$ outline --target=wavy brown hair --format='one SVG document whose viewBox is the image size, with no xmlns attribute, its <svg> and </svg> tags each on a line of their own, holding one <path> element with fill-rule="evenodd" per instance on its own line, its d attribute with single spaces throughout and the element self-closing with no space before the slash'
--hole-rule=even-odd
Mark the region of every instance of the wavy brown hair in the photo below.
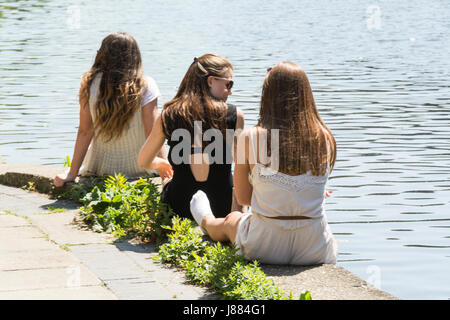
<svg viewBox="0 0 450 320">
<path fill-rule="evenodd" d="M 94 63 L 90 70 L 84 74 L 82 78 L 80 94 L 84 95 L 88 105 L 91 84 L 97 74 L 102 73 L 101 81 L 99 87 L 98 96 L 94 107 L 95 113 L 94 129 L 96 133 L 107 141 L 120 137 L 126 128 L 127 129 L 133 116 L 140 106 L 142 99 L 142 89 L 146 84 L 143 77 L 141 53 L 135 39 L 127 33 L 120 32 L 109 35 L 103 39 L 100 49 L 97 52 Z"/>
<path fill-rule="evenodd" d="M 195 58 L 182 80 L 175 97 L 164 105 L 161 115 L 163 128 L 166 137 L 170 138 L 173 131 L 179 128 L 187 129 L 193 138 L 194 126 L 194 121 L 201 121 L 205 127 L 201 127 L 205 130 L 212 128 L 221 130 L 225 138 L 227 104 L 225 102 L 217 99 L 212 96 L 207 81 L 208 76 L 223 77 L 228 70 L 233 68 L 232 64 L 226 59 L 218 55 L 212 54 L 205 54 L 199 58 Z"/>
<path fill-rule="evenodd" d="M 323 122 L 317 110 L 307 75 L 299 66 L 291 62 L 282 62 L 269 70 L 263 85 L 258 126 L 267 129 L 268 139 L 267 150 L 270 150 L 270 129 L 279 129 L 279 171 L 285 173 L 293 175 L 305 174 L 309 169 L 314 176 L 324 175 L 329 164 L 331 171 L 334 166 L 336 158 L 336 142 L 331 132 Z"/>
</svg>

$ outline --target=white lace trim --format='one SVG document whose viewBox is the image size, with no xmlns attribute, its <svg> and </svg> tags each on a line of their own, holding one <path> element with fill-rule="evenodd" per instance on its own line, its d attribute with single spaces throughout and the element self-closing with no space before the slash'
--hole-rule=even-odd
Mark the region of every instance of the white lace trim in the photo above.
<svg viewBox="0 0 450 320">
<path fill-rule="evenodd" d="M 253 170 L 249 176 L 252 185 L 258 180 L 262 182 L 271 182 L 286 190 L 295 192 L 299 192 L 307 186 L 313 184 L 324 184 L 327 182 L 328 176 L 314 176 L 309 172 L 305 174 L 296 176 L 292 176 L 287 174 L 282 173 L 266 167 L 258 163 L 254 166 Z"/>
</svg>

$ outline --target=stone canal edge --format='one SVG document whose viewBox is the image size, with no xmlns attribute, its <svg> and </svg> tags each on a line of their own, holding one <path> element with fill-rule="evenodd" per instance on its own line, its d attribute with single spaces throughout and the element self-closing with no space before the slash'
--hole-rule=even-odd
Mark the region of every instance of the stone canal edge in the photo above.
<svg viewBox="0 0 450 320">
<path fill-rule="evenodd" d="M 119 240 L 108 234 L 98 233 L 88 229 L 80 222 L 78 206 L 70 201 L 52 199 L 48 194 L 51 190 L 53 177 L 66 169 L 41 165 L 19 164 L 7 164 L 0 160 L 0 299 L 95 299 L 178 300 L 217 299 L 221 298 L 209 289 L 188 283 L 182 271 L 157 262 L 152 259 L 157 253 L 153 244 Z M 263 270 L 280 288 L 297 296 L 304 290 L 310 291 L 313 300 L 397 300 L 394 296 L 378 289 L 349 271 L 337 265 L 297 266 L 261 265 Z M 32 185 L 34 192 L 25 190 Z M 156 183 L 160 182 L 159 178 L 154 178 Z"/>
</svg>

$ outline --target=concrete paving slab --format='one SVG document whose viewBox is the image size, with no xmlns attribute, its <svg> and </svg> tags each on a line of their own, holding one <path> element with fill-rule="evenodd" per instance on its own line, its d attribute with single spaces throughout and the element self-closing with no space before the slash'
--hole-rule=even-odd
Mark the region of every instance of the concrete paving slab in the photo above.
<svg viewBox="0 0 450 320">
<path fill-rule="evenodd" d="M 39 250 L 10 252 L 7 254 L 1 254 L 6 257 L 0 259 L 0 271 L 13 270 L 22 270 L 50 268 L 61 268 L 79 264 L 80 262 L 71 254 L 61 249 L 55 245 L 55 247 L 51 249 Z"/>
<path fill-rule="evenodd" d="M 10 214 L 2 214 L 4 215 L 0 215 L 0 228 L 5 228 L 18 227 L 29 226 L 30 222 L 20 217 Z"/>
<path fill-rule="evenodd" d="M 161 265 L 155 262 L 152 258 L 157 255 L 156 246 L 155 244 L 134 244 L 128 241 L 118 241 L 113 244 L 121 251 L 131 259 L 144 270 L 148 272 L 157 271 L 161 269 Z"/>
<path fill-rule="evenodd" d="M 0 292 L 6 291 L 23 290 L 30 290 L 48 288 L 57 288 L 91 286 L 98 286 L 102 284 L 98 278 L 84 266 L 80 264 L 59 268 L 34 269 L 30 270 L 0 271 Z"/>
<path fill-rule="evenodd" d="M 209 300 L 220 299 L 219 295 L 209 292 L 209 290 L 205 288 L 197 287 L 183 283 L 173 283 L 165 288 L 169 289 L 173 299 L 184 300 Z"/>
<path fill-rule="evenodd" d="M 46 194 L 42 194 L 35 192 L 28 191 L 18 188 L 8 186 L 0 185 L 0 211 L 8 211 L 17 215 L 26 216 L 43 213 L 51 213 L 51 210 L 46 209 L 49 207 L 62 208 L 72 210 L 77 209 L 78 205 L 70 201 L 51 199 Z"/>
<path fill-rule="evenodd" d="M 46 238 L 42 237 L 40 238 L 35 238 L 21 239 L 17 241 L 0 242 L 0 256 L 7 255 L 10 253 L 17 253 L 26 251 L 45 250 L 52 250 L 55 245 L 47 240 Z M 0 228 L 0 232 L 2 231 Z"/>
<path fill-rule="evenodd" d="M 14 187 L 6 186 L 2 184 L 0 184 L 0 193 L 2 196 L 5 195 L 13 196 L 16 194 L 16 190 L 19 188 Z M 1 199 L 3 199 L 4 198 L 0 198 Z"/>
<path fill-rule="evenodd" d="M 64 245 L 67 244 L 75 245 L 88 244 L 101 244 L 111 242 L 116 239 L 112 235 L 104 233 L 97 233 L 85 228 L 83 229 L 73 220 L 79 217 L 78 210 L 70 210 L 66 212 L 38 215 L 33 215 L 29 216 L 29 220 L 36 226 L 48 235 L 51 240 L 58 244 Z"/>
<path fill-rule="evenodd" d="M 70 249 L 73 254 L 90 268 L 102 281 L 106 282 L 110 280 L 148 278 L 148 274 L 120 252 L 114 245 L 82 245 L 80 246 L 71 246 Z"/>
<path fill-rule="evenodd" d="M 86 234 L 92 240 L 93 232 L 83 231 L 71 224 L 76 211 L 73 203 L 53 200 L 46 195 L 30 192 L 20 189 L 1 186 L 0 191 L 0 209 L 2 213 L 0 217 L 0 299 L 113 299 L 118 298 L 104 286 L 100 279 L 96 276 L 71 253 L 63 249 L 68 241 L 75 239 L 77 243 L 85 242 Z M 68 208 L 67 215 L 63 213 L 55 213 L 46 207 Z M 79 231 L 75 235 L 69 231 Z M 59 241 L 53 242 L 52 238 Z M 45 213 L 40 215 L 35 213 Z M 102 240 L 106 237 L 102 235 Z"/>
<path fill-rule="evenodd" d="M 0 300 L 117 300 L 118 298 L 108 289 L 102 286 L 82 286 L 84 287 L 66 288 L 51 288 L 28 290 L 0 291 Z"/>
<path fill-rule="evenodd" d="M 32 225 L 17 226 L 9 227 L 3 227 L 0 221 L 0 242 L 6 242 L 15 241 L 12 239 L 24 239 L 22 240 L 44 237 L 45 235 L 41 231 Z"/>
<path fill-rule="evenodd" d="M 145 279 L 132 279 L 110 280 L 105 281 L 106 286 L 120 299 L 127 300 L 169 300 L 176 299 L 176 295 L 172 294 L 162 286 L 157 281 L 147 278 Z"/>
<path fill-rule="evenodd" d="M 44 199 L 37 198 L 37 199 L 30 198 L 25 198 L 27 197 L 22 195 L 18 196 L 2 195 L 1 204 L 1 211 L 8 212 L 22 216 L 27 216 L 40 213 L 46 212 L 43 206 L 48 203 L 48 199 L 46 202 Z M 22 190 L 17 192 L 22 193 Z M 38 201 L 38 204 L 35 202 Z"/>
<path fill-rule="evenodd" d="M 53 200 L 48 198 L 46 195 L 35 192 L 28 191 L 19 189 L 15 196 L 14 197 L 20 200 L 24 204 L 29 203 L 33 203 L 34 206 L 39 206 L 39 211 L 35 213 L 48 211 L 46 209 L 47 206 L 52 206 L 58 200 Z"/>
<path fill-rule="evenodd" d="M 70 246 L 71 251 L 84 263 L 121 299 L 218 299 L 220 297 L 209 292 L 207 288 L 203 288 L 186 283 L 186 279 L 183 272 L 179 272 L 174 268 L 169 268 L 154 262 L 150 258 L 149 252 L 154 252 L 154 245 L 140 245 L 132 244 L 128 242 L 119 241 L 111 245 L 96 245 Z"/>
<path fill-rule="evenodd" d="M 133 243 L 129 241 L 118 241 L 113 244 L 124 254 L 125 254 L 144 270 L 149 273 L 168 289 L 172 295 L 177 297 L 177 299 L 220 299 L 219 295 L 213 293 L 206 287 L 195 286 L 187 282 L 184 272 L 178 270 L 177 268 L 166 265 L 153 260 L 152 258 L 157 255 L 155 244 L 143 243 Z"/>
</svg>

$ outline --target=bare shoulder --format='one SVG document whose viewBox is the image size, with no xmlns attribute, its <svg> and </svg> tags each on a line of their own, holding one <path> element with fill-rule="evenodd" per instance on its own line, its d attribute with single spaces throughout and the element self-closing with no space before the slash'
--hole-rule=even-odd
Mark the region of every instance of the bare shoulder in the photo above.
<svg viewBox="0 0 450 320">
<path fill-rule="evenodd" d="M 239 139 L 241 142 L 245 140 L 247 143 L 256 139 L 258 139 L 254 141 L 257 141 L 262 138 L 266 137 L 265 133 L 266 129 L 264 129 L 258 126 L 254 126 L 247 128 L 243 129 L 239 136 Z"/>
<path fill-rule="evenodd" d="M 237 116 L 236 123 L 236 129 L 243 129 L 244 127 L 244 114 L 240 108 L 236 107 L 236 118 Z"/>
<path fill-rule="evenodd" d="M 249 138 L 251 135 L 251 133 L 254 129 L 254 127 L 249 127 L 251 128 L 246 128 L 241 131 L 240 132 L 238 136 L 239 141 L 242 143 L 244 141 L 246 141 L 248 144 Z"/>
<path fill-rule="evenodd" d="M 242 110 L 238 107 L 236 107 L 236 111 L 237 117 L 238 119 L 242 119 L 243 121 L 244 117 L 244 114 Z"/>
<path fill-rule="evenodd" d="M 251 133 L 254 129 L 254 127 L 251 127 L 243 129 L 243 131 L 241 133 L 242 136 L 246 136 L 246 137 L 250 136 Z"/>
</svg>

